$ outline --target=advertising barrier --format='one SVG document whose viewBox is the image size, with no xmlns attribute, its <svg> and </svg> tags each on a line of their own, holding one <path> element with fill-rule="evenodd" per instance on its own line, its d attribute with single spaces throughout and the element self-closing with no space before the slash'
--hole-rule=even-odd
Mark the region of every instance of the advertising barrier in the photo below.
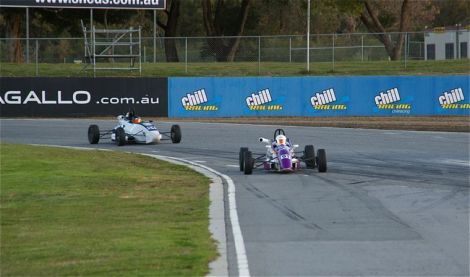
<svg viewBox="0 0 470 277">
<path fill-rule="evenodd" d="M 116 115 L 127 111 L 134 107 L 137 113 L 147 116 L 159 116 L 164 117 L 168 116 L 168 87 L 167 78 L 20 78 L 0 77 L 0 116 L 30 117 L 53 116 L 102 116 Z"/>
<path fill-rule="evenodd" d="M 398 76 L 310 77 L 193 77 L 169 78 L 169 117 L 225 117 L 258 116 L 371 116 L 470 115 L 469 76 Z"/>
<path fill-rule="evenodd" d="M 138 114 L 145 116 L 176 117 L 233 117 L 266 116 L 412 116 L 435 115 L 470 115 L 470 107 L 469 76 L 407 76 L 305 77 L 199 77 L 155 78 L 25 78 L 0 77 L 0 116 L 30 117 L 85 116 L 106 116 L 119 114 L 134 108 Z"/>
</svg>

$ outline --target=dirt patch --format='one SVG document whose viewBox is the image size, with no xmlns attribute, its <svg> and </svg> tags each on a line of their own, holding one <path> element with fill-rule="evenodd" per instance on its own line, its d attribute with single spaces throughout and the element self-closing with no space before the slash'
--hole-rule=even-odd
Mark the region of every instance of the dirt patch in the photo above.
<svg viewBox="0 0 470 277">
<path fill-rule="evenodd" d="M 190 118 L 180 119 L 170 118 L 165 120 L 184 122 L 200 122 L 223 123 L 252 124 L 281 125 L 321 127 L 361 128 L 372 129 L 406 130 L 427 131 L 467 132 L 470 132 L 470 117 L 464 116 L 430 116 L 428 117 L 250 117 L 242 118 Z M 157 121 L 163 118 L 158 118 Z"/>
<path fill-rule="evenodd" d="M 219 123 L 253 124 L 270 125 L 299 126 L 322 127 L 357 128 L 374 129 L 401 130 L 429 131 L 462 132 L 470 132 L 470 116 L 425 116 L 415 117 L 409 116 L 405 117 L 248 117 L 226 118 L 178 118 L 156 117 L 146 117 L 143 115 L 144 120 L 179 122 L 196 122 Z M 115 120 L 116 116 L 108 116 L 104 117 L 90 117 L 90 119 L 109 120 Z"/>
</svg>

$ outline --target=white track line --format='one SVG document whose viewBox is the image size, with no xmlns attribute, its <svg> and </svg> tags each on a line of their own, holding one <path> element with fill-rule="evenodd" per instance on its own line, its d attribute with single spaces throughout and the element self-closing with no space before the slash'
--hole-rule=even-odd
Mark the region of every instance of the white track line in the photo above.
<svg viewBox="0 0 470 277">
<path fill-rule="evenodd" d="M 237 258 L 238 270 L 239 276 L 250 276 L 248 261 L 246 255 L 245 245 L 243 237 L 239 223 L 237 210 L 236 203 L 236 192 L 234 183 L 232 179 L 228 176 L 209 167 L 190 161 L 183 159 L 173 157 L 158 155 L 151 155 L 154 156 L 161 157 L 183 162 L 189 164 L 205 169 L 223 178 L 227 182 L 228 188 L 229 212 L 232 229 L 234 240 L 236 254 Z"/>
</svg>

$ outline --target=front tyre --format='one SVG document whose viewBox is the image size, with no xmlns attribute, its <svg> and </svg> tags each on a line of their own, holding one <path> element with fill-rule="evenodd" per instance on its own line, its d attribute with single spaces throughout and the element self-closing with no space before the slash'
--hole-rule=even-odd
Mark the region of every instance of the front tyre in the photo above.
<svg viewBox="0 0 470 277">
<path fill-rule="evenodd" d="M 124 129 L 121 127 L 120 127 L 115 130 L 115 142 L 117 146 L 121 146 L 125 145 L 126 141 L 126 135 Z"/>
<path fill-rule="evenodd" d="M 327 164 L 326 153 L 325 149 L 319 149 L 317 153 L 317 159 L 318 171 L 321 172 L 326 172 L 327 170 Z"/>
<path fill-rule="evenodd" d="M 96 144 L 99 142 L 100 136 L 99 127 L 96 125 L 90 125 L 88 129 L 88 140 L 90 144 Z"/>
<path fill-rule="evenodd" d="M 248 148 L 246 147 L 241 147 L 239 153 L 239 163 L 240 171 L 244 171 L 244 153 L 248 151 Z"/>
<path fill-rule="evenodd" d="M 252 174 L 254 162 L 252 156 L 252 152 L 248 151 L 247 151 L 245 152 L 244 153 L 244 159 L 243 157 L 244 165 L 244 174 L 246 175 L 250 175 Z"/>
<path fill-rule="evenodd" d="M 182 136 L 181 129 L 179 125 L 172 125 L 171 130 L 171 137 L 172 143 L 180 143 L 182 138 Z"/>
<path fill-rule="evenodd" d="M 312 145 L 306 145 L 304 149 L 304 161 L 305 163 L 307 168 L 311 168 L 311 169 L 315 168 L 315 153 L 314 146 Z"/>
</svg>

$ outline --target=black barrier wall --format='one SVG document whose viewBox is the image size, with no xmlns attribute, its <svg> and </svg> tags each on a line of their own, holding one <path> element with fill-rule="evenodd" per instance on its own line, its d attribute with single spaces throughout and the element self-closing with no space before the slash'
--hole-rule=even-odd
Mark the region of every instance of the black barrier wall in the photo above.
<svg viewBox="0 0 470 277">
<path fill-rule="evenodd" d="M 103 116 L 116 115 L 126 112 L 131 108 L 135 109 L 136 113 L 148 116 L 155 116 L 168 117 L 168 78 L 26 78 L 0 77 L 0 116 L 7 116 L 18 117 L 25 116 L 29 117 L 54 116 L 72 117 L 89 116 Z"/>
</svg>

